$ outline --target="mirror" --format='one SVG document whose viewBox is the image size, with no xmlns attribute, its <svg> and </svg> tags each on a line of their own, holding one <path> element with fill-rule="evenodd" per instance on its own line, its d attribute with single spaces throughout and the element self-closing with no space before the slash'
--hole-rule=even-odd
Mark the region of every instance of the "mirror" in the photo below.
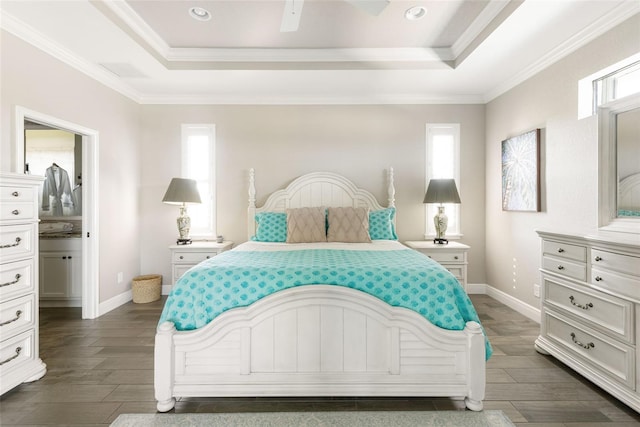
<svg viewBox="0 0 640 427">
<path fill-rule="evenodd" d="M 602 106 L 598 109 L 599 123 L 599 225 L 603 230 L 636 233 L 640 233 L 640 96 L 636 95 L 623 98 Z"/>
<path fill-rule="evenodd" d="M 81 205 L 82 191 L 81 182 L 82 160 L 82 143 L 81 136 L 64 130 L 56 129 L 33 122 L 25 121 L 25 172 L 46 177 L 39 189 L 39 219 L 54 219 L 58 218 L 73 219 L 81 219 Z"/>
</svg>

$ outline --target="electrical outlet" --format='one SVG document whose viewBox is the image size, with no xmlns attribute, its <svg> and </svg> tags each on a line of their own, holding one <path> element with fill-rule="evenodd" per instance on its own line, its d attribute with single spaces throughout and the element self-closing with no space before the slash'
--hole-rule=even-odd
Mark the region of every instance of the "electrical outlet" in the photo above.
<svg viewBox="0 0 640 427">
<path fill-rule="evenodd" d="M 533 286 L 533 290 L 534 296 L 539 298 L 540 296 L 540 286 L 538 284 L 534 284 Z"/>
<path fill-rule="evenodd" d="M 123 272 L 119 272 L 117 275 L 117 282 L 118 284 L 123 282 Z"/>
</svg>

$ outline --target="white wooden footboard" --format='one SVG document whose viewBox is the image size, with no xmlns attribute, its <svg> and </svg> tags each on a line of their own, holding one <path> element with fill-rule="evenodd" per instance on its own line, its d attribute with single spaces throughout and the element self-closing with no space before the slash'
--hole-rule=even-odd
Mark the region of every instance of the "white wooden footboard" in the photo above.
<svg viewBox="0 0 640 427">
<path fill-rule="evenodd" d="M 469 321 L 463 331 L 449 331 L 434 326 L 418 314 L 406 309 L 393 307 L 374 297 L 353 289 L 327 285 L 311 285 L 285 290 L 263 299 L 246 308 L 237 308 L 224 313 L 202 329 L 179 333 L 169 321 L 158 326 L 155 345 L 155 389 L 159 412 L 166 412 L 174 406 L 176 397 L 199 396 L 436 396 L 464 397 L 469 409 L 481 411 L 485 385 L 485 344 L 480 325 Z"/>
</svg>

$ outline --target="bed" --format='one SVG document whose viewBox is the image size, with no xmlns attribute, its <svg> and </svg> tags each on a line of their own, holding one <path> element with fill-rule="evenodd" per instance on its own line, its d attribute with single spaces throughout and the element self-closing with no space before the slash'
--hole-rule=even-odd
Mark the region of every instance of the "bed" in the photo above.
<svg viewBox="0 0 640 427">
<path fill-rule="evenodd" d="M 629 217 L 640 217 L 640 173 L 629 175 L 629 176 L 620 181 L 618 189 L 618 217 L 622 218 Z"/>
<path fill-rule="evenodd" d="M 326 233 L 335 235 L 336 212 L 367 212 L 371 238 L 374 232 L 373 212 L 395 212 L 393 171 L 387 170 L 387 207 L 382 207 L 371 193 L 357 187 L 345 177 L 331 173 L 312 173 L 297 178 L 286 187 L 271 194 L 262 207 L 256 207 L 255 172 L 249 171 L 248 241 L 191 269 L 176 284 L 164 307 L 155 338 L 154 383 L 158 412 L 170 411 L 179 397 L 304 396 L 428 396 L 463 399 L 467 408 L 476 411 L 482 410 L 485 390 L 485 366 L 491 350 L 470 300 L 450 273 L 426 256 L 405 247 L 392 238 L 355 243 L 333 242 L 290 243 L 278 241 L 254 241 L 264 223 L 255 224 L 261 214 L 275 217 L 286 212 L 288 228 L 295 212 L 322 207 L 328 222 Z M 440 322 L 455 324 L 452 330 L 437 326 L 426 318 L 446 307 Z M 336 286 L 336 276 L 359 277 L 342 286 Z M 367 287 L 380 289 L 384 295 L 372 295 Z M 280 279 L 286 275 L 296 279 L 292 285 Z M 434 274 L 433 278 L 422 270 L 424 262 Z M 236 298 L 241 303 L 229 305 L 224 301 Z M 261 286 L 274 288 L 262 295 Z M 239 281 L 225 280 L 232 275 L 238 276 Z M 296 233 L 287 229 L 287 240 Z M 366 278 L 375 275 L 379 283 Z"/>
</svg>

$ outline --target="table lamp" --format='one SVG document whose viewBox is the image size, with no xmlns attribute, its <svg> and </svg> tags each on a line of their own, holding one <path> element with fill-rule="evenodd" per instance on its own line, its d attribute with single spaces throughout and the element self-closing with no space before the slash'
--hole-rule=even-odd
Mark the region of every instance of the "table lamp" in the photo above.
<svg viewBox="0 0 640 427">
<path fill-rule="evenodd" d="M 439 203 L 438 212 L 434 217 L 434 222 L 436 233 L 436 237 L 433 244 L 447 244 L 448 240 L 444 237 L 448 223 L 448 218 L 444 212 L 445 209 L 443 204 L 448 203 L 461 203 L 454 179 L 430 179 L 423 203 Z"/>
<path fill-rule="evenodd" d="M 201 199 L 197 187 L 197 183 L 194 179 L 174 178 L 171 181 L 162 201 L 168 204 L 180 205 L 180 214 L 177 220 L 177 224 L 179 233 L 179 237 L 176 244 L 184 245 L 193 243 L 189 237 L 190 225 L 190 218 L 187 214 L 186 203 L 201 203 Z"/>
</svg>

